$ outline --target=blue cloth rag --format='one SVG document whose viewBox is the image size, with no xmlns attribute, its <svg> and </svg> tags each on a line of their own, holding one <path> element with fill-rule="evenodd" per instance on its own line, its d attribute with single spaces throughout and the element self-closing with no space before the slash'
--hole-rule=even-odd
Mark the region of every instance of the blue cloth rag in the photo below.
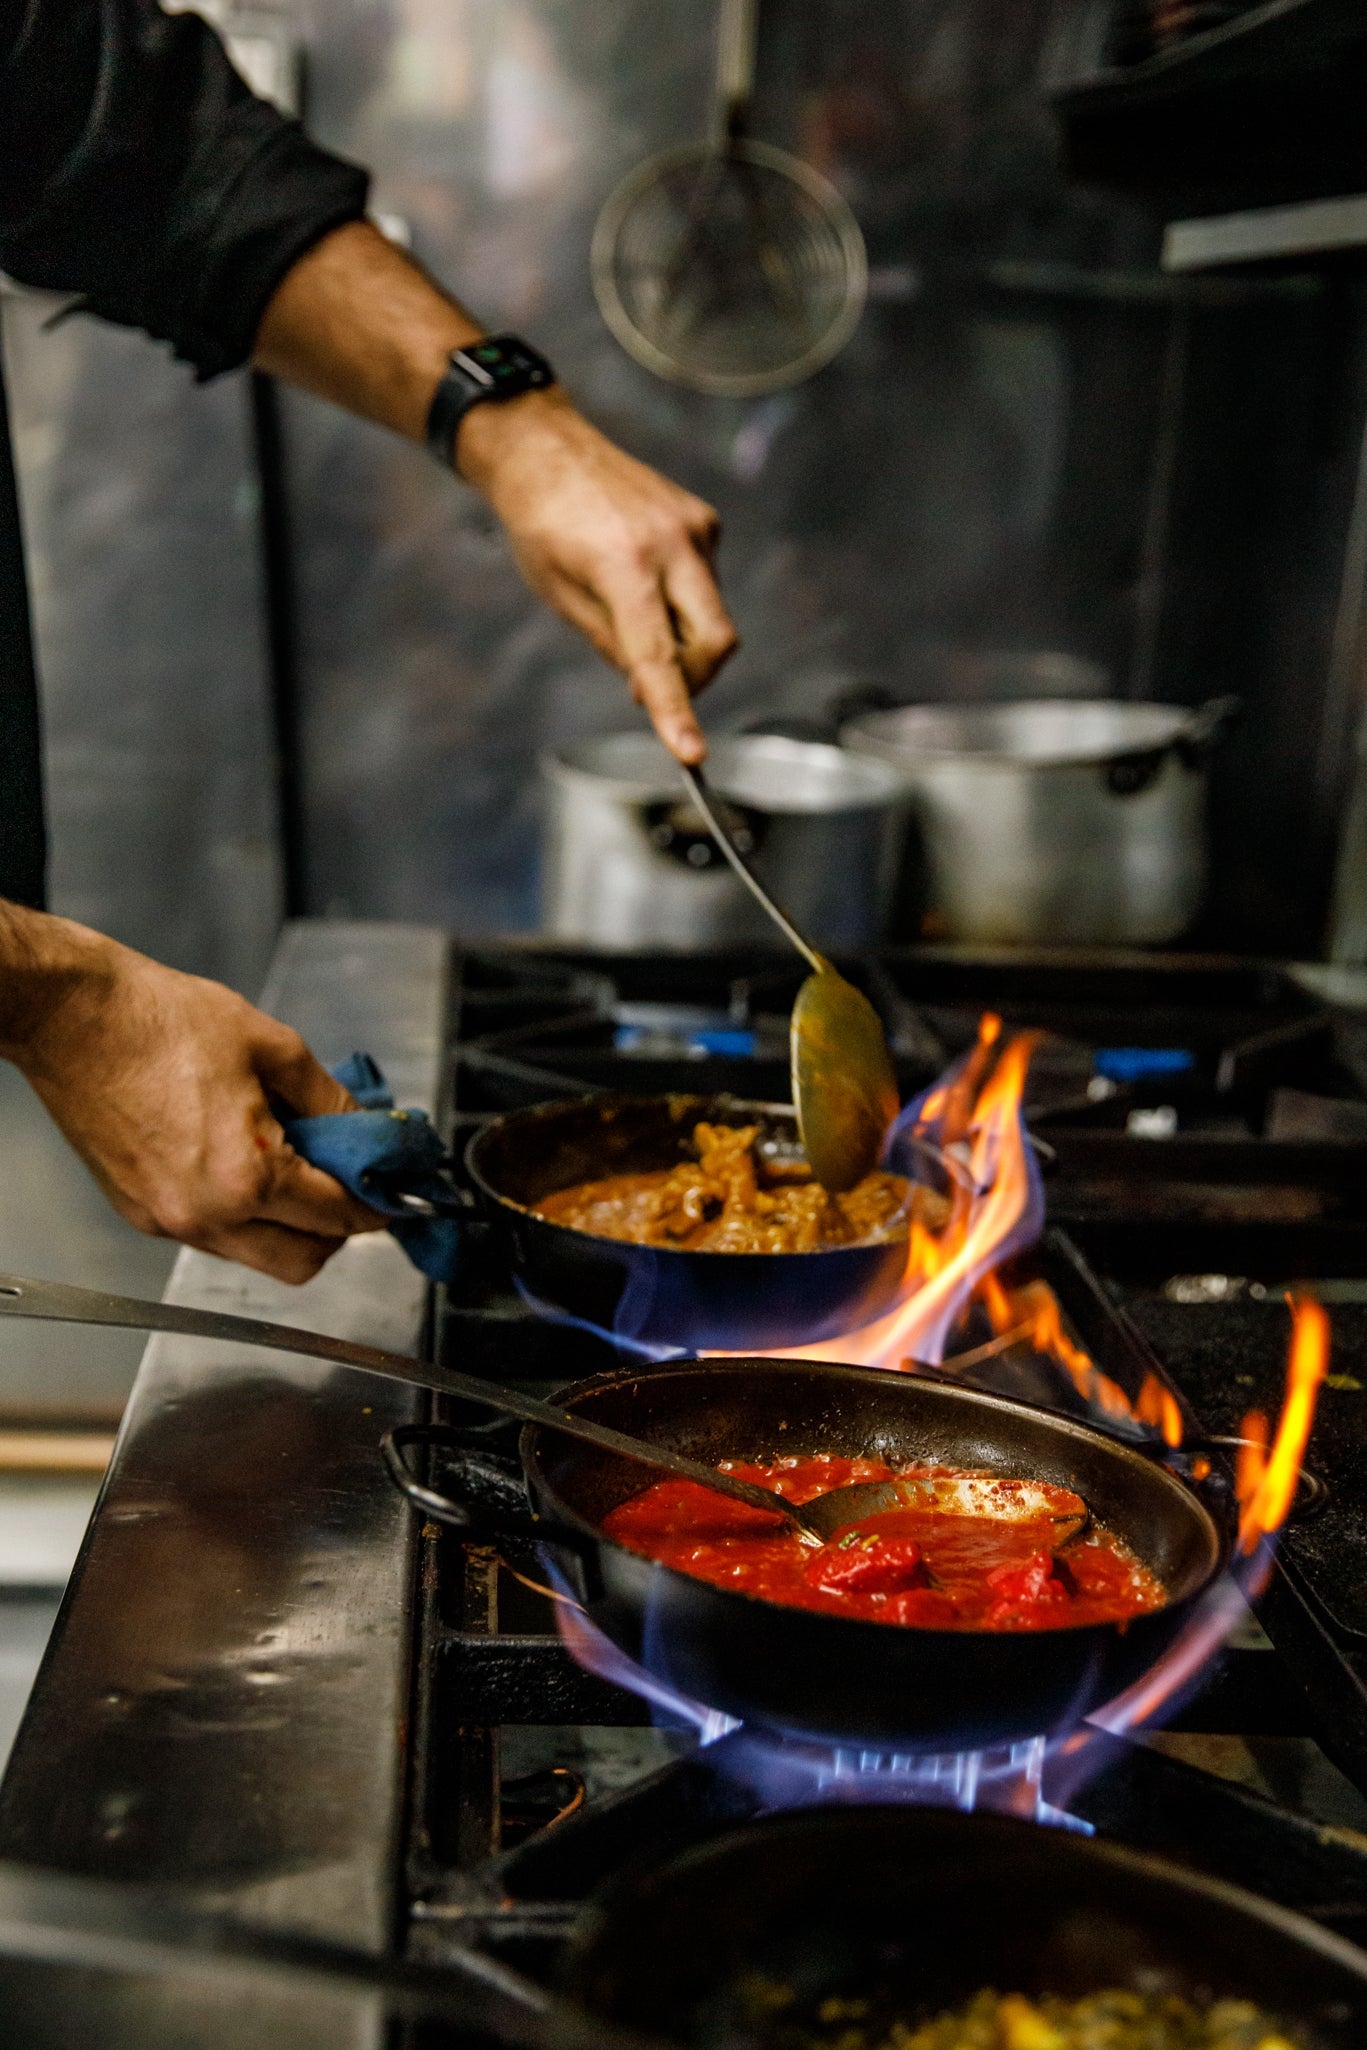
<svg viewBox="0 0 1367 2050">
<path fill-rule="evenodd" d="M 425 1111 L 397 1109 L 385 1076 L 370 1055 L 358 1052 L 331 1071 L 362 1107 L 354 1111 L 285 1121 L 285 1136 L 300 1156 L 339 1180 L 352 1194 L 392 1221 L 389 1228 L 417 1267 L 433 1281 L 451 1282 L 458 1258 L 462 1215 L 469 1202 L 453 1178 L 453 1160 Z M 404 1198 L 412 1198 L 426 1207 L 420 1212 Z"/>
</svg>

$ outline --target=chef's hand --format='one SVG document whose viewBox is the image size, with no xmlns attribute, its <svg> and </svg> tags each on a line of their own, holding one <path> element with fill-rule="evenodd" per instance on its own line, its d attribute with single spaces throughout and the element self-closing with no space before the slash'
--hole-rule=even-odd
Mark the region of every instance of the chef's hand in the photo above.
<svg viewBox="0 0 1367 2050">
<path fill-rule="evenodd" d="M 581 632 L 627 677 L 633 696 L 648 712 L 661 739 L 681 762 L 700 763 L 707 749 L 691 703 L 732 652 L 738 640 L 717 588 L 713 566 L 720 526 L 713 508 L 624 452 L 595 429 L 558 390 L 528 394 L 503 406 L 476 407 L 462 421 L 455 450 L 458 468 L 484 495 L 504 525 L 518 566 L 534 591 Z"/>
<path fill-rule="evenodd" d="M 315 1115 L 354 1108 L 352 1097 L 319 1064 L 300 1037 L 221 985 L 172 970 L 71 922 L 0 904 L 0 1052 L 19 1067 L 119 1213 L 145 1233 L 173 1239 L 293 1283 L 311 1279 L 350 1234 L 381 1228 L 384 1221 L 287 1145 L 277 1114 Z"/>
<path fill-rule="evenodd" d="M 733 651 L 737 637 L 714 580 L 713 557 L 720 528 L 713 508 L 617 448 L 580 414 L 557 388 L 473 408 L 460 423 L 455 453 L 457 468 L 488 500 L 507 530 L 515 556 L 530 586 L 628 677 L 633 695 L 648 711 L 664 743 L 683 761 L 698 762 L 707 750 L 690 702 Z M 475 341 L 486 331 L 415 263 L 362 220 L 335 228 L 291 267 L 266 306 L 255 340 L 255 364 L 421 443 L 431 402 L 452 350 Z"/>
</svg>

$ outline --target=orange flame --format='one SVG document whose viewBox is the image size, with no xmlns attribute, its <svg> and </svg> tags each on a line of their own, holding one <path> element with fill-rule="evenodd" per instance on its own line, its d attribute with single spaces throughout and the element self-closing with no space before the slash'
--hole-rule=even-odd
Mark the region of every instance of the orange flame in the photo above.
<svg viewBox="0 0 1367 2050">
<path fill-rule="evenodd" d="M 1101 1372 L 1065 1330 L 1061 1305 L 1042 1279 L 1009 1289 L 994 1268 L 1025 1218 L 1033 1189 L 1021 1106 L 1036 1036 L 1018 1034 L 999 1051 L 1002 1020 L 989 1012 L 981 1021 L 977 1043 L 960 1071 L 935 1086 L 922 1102 L 918 1128 L 936 1130 L 939 1150 L 951 1173 L 948 1216 L 934 1229 L 917 1216 L 910 1224 L 906 1265 L 896 1306 L 873 1322 L 839 1338 L 785 1349 L 781 1356 L 799 1358 L 839 1357 L 853 1364 L 907 1370 L 938 1357 L 947 1319 L 973 1299 L 983 1304 L 1001 1351 L 1010 1343 L 1026 1344 L 1059 1362 L 1086 1401 L 1113 1417 L 1131 1419 L 1135 1412 L 1119 1385 Z M 1180 1414 L 1171 1396 L 1155 1380 L 1144 1417 L 1180 1435 Z"/>
<path fill-rule="evenodd" d="M 1038 1352 L 1053 1358 L 1066 1370 L 1082 1398 L 1108 1415 L 1128 1419 L 1137 1414 L 1119 1385 L 1099 1370 L 1086 1352 L 1072 1341 L 1065 1329 L 1057 1296 L 1047 1283 L 1038 1278 L 1016 1289 L 1007 1289 L 995 1272 L 986 1274 L 975 1293 L 984 1306 L 994 1330 L 1000 1335 L 1012 1332 Z"/>
<path fill-rule="evenodd" d="M 961 1072 L 932 1091 L 922 1106 L 922 1122 L 940 1125 L 940 1150 L 952 1169 L 948 1216 L 938 1230 L 913 1217 L 908 1238 L 907 1262 L 897 1304 L 882 1317 L 837 1341 L 841 1359 L 860 1365 L 908 1368 L 938 1352 L 932 1336 L 970 1293 L 981 1270 L 999 1256 L 1025 1214 L 1032 1191 L 1019 1112 L 1034 1041 L 1025 1034 L 1011 1040 L 992 1064 L 1001 1029 L 1001 1020 L 989 1013 L 982 1020 L 978 1042 Z M 833 1340 L 785 1349 L 782 1357 L 829 1358 Z"/>
<path fill-rule="evenodd" d="M 1177 1399 L 1156 1374 L 1148 1373 L 1134 1402 L 1068 1334 L 1058 1298 L 1042 1278 L 1010 1287 L 996 1267 L 1024 1223 L 1033 1188 L 1021 1107 L 1036 1035 L 1017 1035 L 1001 1046 L 1002 1020 L 989 1012 L 981 1021 L 977 1043 L 960 1069 L 943 1078 L 921 1101 L 917 1130 L 932 1133 L 951 1177 L 947 1216 L 934 1228 L 917 1216 L 910 1223 L 906 1264 L 896 1304 L 880 1318 L 838 1338 L 782 1349 L 780 1357 L 821 1359 L 835 1357 L 854 1364 L 914 1371 L 919 1363 L 938 1363 L 945 1332 L 955 1315 L 977 1301 L 996 1335 L 992 1343 L 962 1356 L 973 1363 L 1015 1344 L 1025 1345 L 1058 1363 L 1089 1407 L 1116 1420 L 1141 1422 L 1175 1449 L 1183 1439 L 1183 1416 Z"/>
<path fill-rule="evenodd" d="M 1245 1417 L 1236 1471 L 1236 1495 L 1240 1504 L 1239 1549 L 1245 1554 L 1253 1552 L 1261 1538 L 1280 1528 L 1294 1500 L 1301 1464 L 1313 1422 L 1318 1393 L 1327 1371 L 1330 1347 L 1329 1323 L 1322 1305 L 1306 1296 L 1292 1301 L 1293 1325 L 1284 1402 L 1274 1442 L 1268 1452 L 1268 1420 L 1258 1411 Z"/>
<path fill-rule="evenodd" d="M 1140 1421 L 1160 1431 L 1167 1446 L 1175 1448 L 1182 1444 L 1183 1426 L 1180 1407 L 1174 1394 L 1150 1371 L 1141 1386 L 1134 1412 Z"/>
</svg>

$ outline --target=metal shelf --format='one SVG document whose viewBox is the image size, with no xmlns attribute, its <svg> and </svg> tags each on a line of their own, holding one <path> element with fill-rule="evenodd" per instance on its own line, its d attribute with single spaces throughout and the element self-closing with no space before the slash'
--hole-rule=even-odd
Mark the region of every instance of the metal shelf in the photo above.
<svg viewBox="0 0 1367 2050">
<path fill-rule="evenodd" d="M 1367 83 L 1367 12 L 1358 0 L 1270 0 L 1268 4 L 1136 64 L 1106 69 L 1055 96 L 1067 165 L 1072 176 L 1130 191 L 1155 203 L 1185 228 L 1197 218 L 1211 247 L 1259 234 L 1257 223 L 1206 236 L 1206 223 L 1243 214 L 1291 214 L 1304 207 L 1357 204 L 1351 197 L 1367 187 L 1367 151 L 1360 114 Z M 1266 237 L 1285 236 L 1284 246 L 1200 260 L 1227 262 L 1316 254 L 1360 245 L 1331 223 L 1268 223 Z"/>
<path fill-rule="evenodd" d="M 1161 258 L 1164 271 L 1178 273 L 1296 258 L 1336 256 L 1367 250 L 1367 193 L 1308 201 L 1287 205 L 1257 208 L 1171 221 L 1165 231 Z"/>
</svg>

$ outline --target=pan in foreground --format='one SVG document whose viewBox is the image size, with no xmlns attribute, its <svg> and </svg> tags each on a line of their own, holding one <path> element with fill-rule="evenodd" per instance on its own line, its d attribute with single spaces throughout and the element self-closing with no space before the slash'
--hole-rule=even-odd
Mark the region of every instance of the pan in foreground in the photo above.
<svg viewBox="0 0 1367 2050">
<path fill-rule="evenodd" d="M 812 2020 L 828 2050 L 845 2030 L 882 2050 L 899 2018 L 908 2031 L 900 2050 L 925 2050 L 912 2030 L 968 2008 L 985 1986 L 1011 1992 L 1032 2006 L 1094 1999 L 1106 1990 L 1187 2004 L 1198 2017 L 1238 2020 L 1237 2002 L 1269 2016 L 1291 2050 L 1358 2050 L 1367 2039 L 1367 1954 L 1308 1920 L 1203 1873 L 1094 1838 L 993 1815 L 915 1808 L 845 1806 L 801 1811 L 756 1821 L 620 1875 L 592 1902 L 575 1933 L 568 1967 L 569 1991 L 590 2013 L 677 2044 L 748 2050 L 812 2050 Z M 864 2002 L 864 2015 L 820 2028 L 820 2010 L 829 2002 Z M 754 2001 L 760 1983 L 782 1990 L 782 2004 Z M 1211 2050 L 1199 2034 L 1181 2050 Z"/>
</svg>

